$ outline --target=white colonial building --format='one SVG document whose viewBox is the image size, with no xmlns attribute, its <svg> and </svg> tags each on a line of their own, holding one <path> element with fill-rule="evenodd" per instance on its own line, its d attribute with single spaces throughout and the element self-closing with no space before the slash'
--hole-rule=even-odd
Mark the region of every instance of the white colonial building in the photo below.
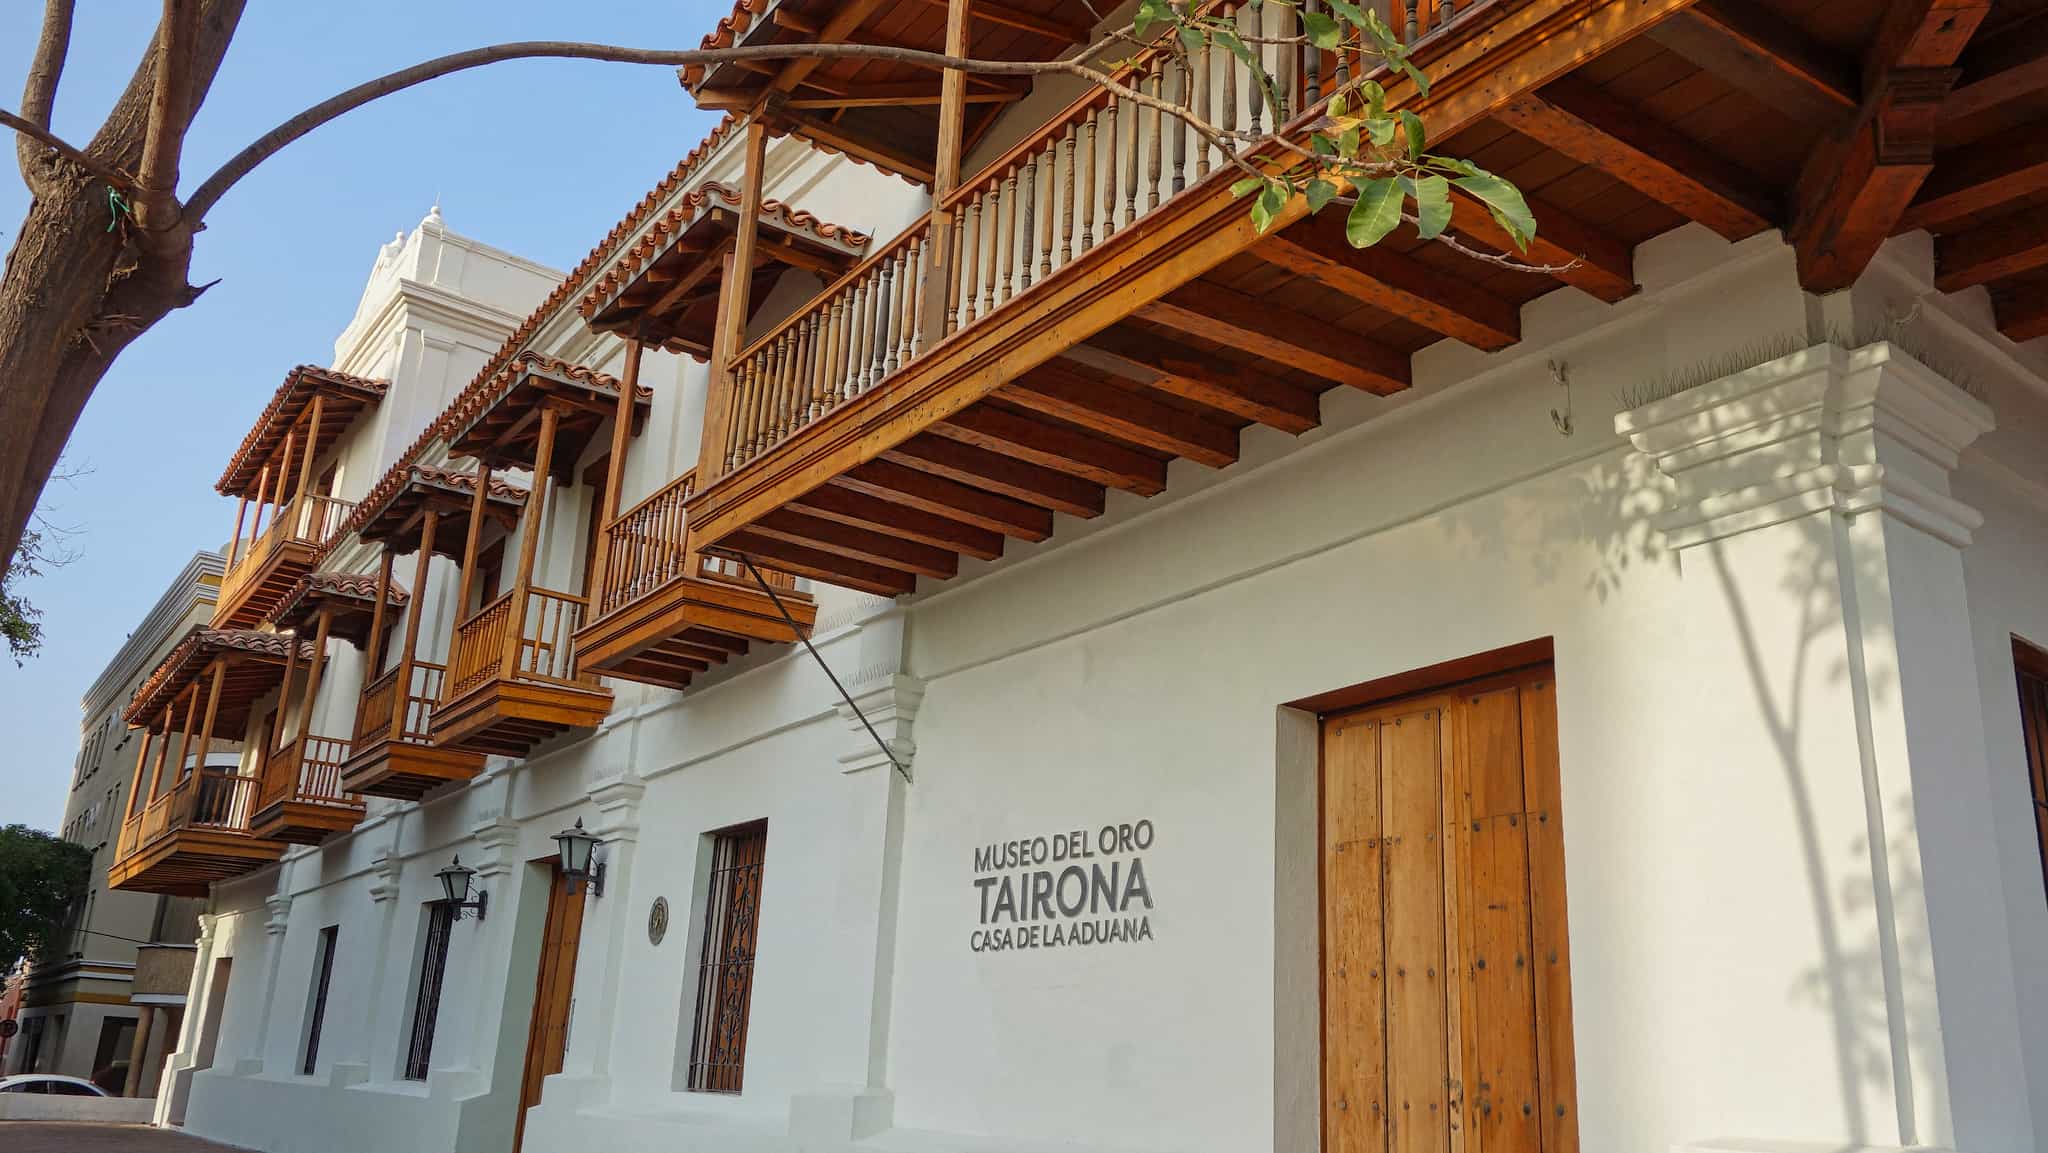
<svg viewBox="0 0 2048 1153">
<path fill-rule="evenodd" d="M 192 994 L 158 1113 L 200 1135 L 265 1150 L 1243 1153 L 1248 1150 L 2039 1150 L 2048 1139 L 2048 354 L 2013 296 L 1959 283 L 1937 192 L 1832 289 L 1804 231 L 1719 187 L 1667 206 L 1621 182 L 1582 203 L 1522 175 L 1569 260 L 1548 276 L 1463 265 L 1420 240 L 1347 258 L 1295 213 L 1262 239 L 1200 142 L 1114 132 L 1090 98 L 963 98 L 970 131 L 950 159 L 909 148 L 927 104 L 824 115 L 811 81 L 728 67 L 685 78 L 704 101 L 768 83 L 772 98 L 721 126 L 566 279 L 449 233 L 435 216 L 385 251 L 331 369 L 295 372 L 221 480 L 249 508 L 214 622 L 139 692 L 129 720 L 169 742 L 230 731 L 250 748 L 239 773 L 173 781 L 145 744 L 116 883 L 207 896 Z M 827 5 L 745 1 L 712 42 L 812 33 Z M 1426 104 L 1479 157 L 1493 155 L 1464 104 Z M 1530 141 L 1551 137 L 1534 100 L 1490 106 Z M 1052 5 L 1030 4 L 1000 28 L 1049 37 Z M 1650 17 L 1599 4 L 1616 43 Z M 562 855 L 580 823 L 602 872 Z M 1561 74 L 1524 38 L 1531 77 Z"/>
</svg>

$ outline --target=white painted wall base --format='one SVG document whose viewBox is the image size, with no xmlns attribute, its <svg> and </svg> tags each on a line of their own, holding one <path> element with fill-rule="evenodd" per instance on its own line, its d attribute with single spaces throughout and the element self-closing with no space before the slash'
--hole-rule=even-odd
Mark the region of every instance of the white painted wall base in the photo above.
<svg viewBox="0 0 2048 1153">
<path fill-rule="evenodd" d="M 145 1124 L 150 1122 L 155 1099 L 149 1097 L 121 1098 L 13 1093 L 0 1094 L 0 1121 L 50 1121 L 110 1124 Z M 8 1146 L 5 1129 L 0 1127 L 0 1149 Z"/>
</svg>

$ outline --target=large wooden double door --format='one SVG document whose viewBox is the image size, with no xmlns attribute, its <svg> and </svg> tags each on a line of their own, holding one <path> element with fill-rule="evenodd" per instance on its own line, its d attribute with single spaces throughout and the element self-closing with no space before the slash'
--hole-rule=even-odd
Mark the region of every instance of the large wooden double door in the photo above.
<svg viewBox="0 0 2048 1153">
<path fill-rule="evenodd" d="M 574 1003 L 574 979 L 586 900 L 580 884 L 572 891 L 561 875 L 559 864 L 552 857 L 536 863 L 545 869 L 549 894 L 532 1015 L 530 1021 L 512 1153 L 521 1148 L 527 1111 L 540 1101 L 544 1079 L 563 1070 Z"/>
<path fill-rule="evenodd" d="M 1554 681 L 1547 665 L 1327 717 L 1322 732 L 1323 1109 L 1325 1153 L 1576 1153 L 1577 1137 Z"/>
</svg>

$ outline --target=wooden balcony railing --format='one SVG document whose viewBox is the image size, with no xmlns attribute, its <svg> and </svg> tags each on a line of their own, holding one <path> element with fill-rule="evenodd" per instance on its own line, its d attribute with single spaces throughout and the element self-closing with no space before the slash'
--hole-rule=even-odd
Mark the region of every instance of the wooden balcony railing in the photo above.
<svg viewBox="0 0 2048 1153">
<path fill-rule="evenodd" d="M 117 847 L 116 860 L 126 857 L 185 827 L 198 827 L 246 833 L 259 786 L 256 776 L 225 769 L 202 768 L 185 774 L 171 790 L 151 801 L 140 815 L 126 819 Z"/>
<path fill-rule="evenodd" d="M 457 699 L 493 678 L 565 685 L 580 685 L 571 638 L 581 622 L 586 603 L 582 597 L 538 588 L 527 589 L 525 611 L 516 648 L 509 640 L 516 589 L 491 602 L 457 627 L 450 653 L 444 702 Z"/>
<path fill-rule="evenodd" d="M 235 542 L 235 562 L 224 577 L 222 599 L 229 599 L 233 590 L 263 568 L 265 562 L 287 543 L 297 543 L 319 549 L 329 543 L 355 508 L 355 503 L 325 496 L 301 496 L 285 506 L 260 536 Z"/>
<path fill-rule="evenodd" d="M 277 803 L 288 802 L 333 805 L 356 805 L 357 798 L 345 794 L 341 787 L 341 769 L 350 751 L 348 742 L 317 736 L 307 736 L 292 741 L 275 751 L 266 764 L 256 809 L 259 813 Z"/>
<path fill-rule="evenodd" d="M 358 707 L 354 747 L 360 749 L 381 740 L 392 739 L 415 744 L 426 744 L 434 707 L 442 695 L 445 668 L 438 664 L 415 660 L 412 664 L 410 691 L 404 697 L 404 720 L 394 731 L 395 714 L 399 706 L 398 681 L 402 666 L 394 667 L 375 679 L 362 694 Z"/>
<path fill-rule="evenodd" d="M 605 528 L 608 538 L 606 564 L 599 585 L 602 591 L 596 616 L 604 616 L 644 596 L 683 573 L 687 551 L 684 503 L 694 490 L 695 470 L 676 479 L 610 522 Z"/>
<path fill-rule="evenodd" d="M 960 184 L 930 213 L 740 352 L 736 359 L 723 454 L 726 473 L 760 457 L 823 415 L 879 386 L 954 332 L 982 324 L 1096 246 L 1142 221 L 1231 159 L 1183 122 L 1098 86 Z M 1204 47 L 1187 65 L 1158 50 L 1137 54 L 1118 78 L 1146 95 L 1183 103 L 1198 117 L 1227 131 L 1268 133 L 1379 62 L 1296 43 L 1268 42 L 1257 46 L 1278 107 L 1268 106 L 1251 70 L 1220 47 Z M 1480 4 L 1456 6 L 1449 0 L 1382 0 L 1369 4 L 1410 44 L 1437 33 Z M 1260 14 L 1240 0 L 1210 4 L 1210 13 L 1238 20 L 1249 34 Z M 926 283 L 936 267 L 947 272 L 943 286 Z M 933 236 L 934 220 L 944 221 L 947 235 Z M 934 260 L 933 245 L 951 259 Z"/>
</svg>

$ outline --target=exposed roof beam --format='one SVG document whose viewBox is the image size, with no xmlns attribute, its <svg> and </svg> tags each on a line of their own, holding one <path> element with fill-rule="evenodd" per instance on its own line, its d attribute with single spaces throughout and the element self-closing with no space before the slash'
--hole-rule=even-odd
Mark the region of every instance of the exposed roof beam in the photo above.
<svg viewBox="0 0 2048 1153">
<path fill-rule="evenodd" d="M 1042 15 L 992 0 L 974 0 L 970 10 L 971 17 L 978 22 L 1000 25 L 1035 33 L 1063 43 L 1080 44 L 1089 42 L 1093 36 L 1093 25 Z M 947 0 L 924 0 L 928 5 L 942 9 L 948 7 Z"/>
<path fill-rule="evenodd" d="M 1311 218 L 1280 234 L 1265 238 L 1250 250 L 1252 255 L 1314 281 L 1366 305 L 1490 352 L 1504 348 L 1520 340 L 1519 308 L 1472 285 L 1469 281 L 1445 275 L 1415 260 L 1379 247 L 1356 249 L 1324 227 L 1319 219 Z"/>
<path fill-rule="evenodd" d="M 950 551 L 865 528 L 851 526 L 785 508 L 768 514 L 749 527 L 763 535 L 861 562 L 947 579 L 957 574 L 958 555 Z"/>
<path fill-rule="evenodd" d="M 2048 188 L 2048 134 L 2030 124 L 1964 148 L 1944 151 L 1937 156 L 1934 170 L 1901 220 L 1901 228 L 1941 229 L 1975 213 L 1994 210 L 2011 201 Z"/>
<path fill-rule="evenodd" d="M 858 528 L 865 528 L 985 560 L 1000 557 L 1004 546 L 1002 534 L 830 483 L 813 490 L 786 506 L 817 517 Z"/>
<path fill-rule="evenodd" d="M 1044 508 L 884 460 L 873 460 L 857 466 L 833 480 L 841 487 L 1021 539 L 1041 541 L 1052 535 L 1052 513 Z"/>
<path fill-rule="evenodd" d="M 2001 333 L 2015 341 L 2024 341 L 2048 337 L 2048 286 L 2035 286 L 2034 290 L 2004 294 L 1995 293 L 1993 298 L 1996 320 Z"/>
<path fill-rule="evenodd" d="M 1775 108 L 1782 108 L 1812 126 L 1832 127 L 1858 108 L 1857 77 L 1853 64 L 1812 41 L 1805 32 L 1758 5 L 1738 0 L 1701 0 L 1650 30 L 1646 36 L 1700 67 L 1722 77 Z"/>
<path fill-rule="evenodd" d="M 972 405 L 953 414 L 933 427 L 933 434 L 1103 485 L 1148 496 L 1164 490 L 1166 479 L 1166 462 L 1132 449 L 1065 426 L 1058 426 L 985 405 Z"/>
<path fill-rule="evenodd" d="M 811 36 L 815 43 L 835 43 L 847 40 L 869 16 L 882 6 L 883 0 L 844 0 L 828 21 Z M 770 89 L 786 93 L 792 92 L 824 62 L 823 58 L 810 57 L 792 59 L 783 64 L 769 84 Z"/>
<path fill-rule="evenodd" d="M 1846 288 L 1860 275 L 1886 237 L 1893 233 L 1934 167 L 1934 137 L 1943 104 L 1959 73 L 1952 66 L 1987 11 L 1990 0 L 1892 0 L 1862 64 L 1862 102 L 1857 117 L 1811 153 L 1793 190 L 1793 218 L 1788 236 L 1795 250 L 1801 285 L 1810 291 L 1825 292 Z"/>
<path fill-rule="evenodd" d="M 1936 242 L 1936 287 L 1949 293 L 2048 266 L 2048 212 L 2022 211 L 1979 227 L 1939 237 Z"/>
<path fill-rule="evenodd" d="M 1958 61 L 1964 75 L 1944 103 L 1942 110 L 1944 121 L 1963 119 L 2048 88 L 2048 12 L 2040 13 L 2017 29 L 2002 29 L 1989 39 L 1973 44 Z"/>
<path fill-rule="evenodd" d="M 1224 467 L 1238 459 L 1238 437 L 1231 429 L 1124 389 L 1110 381 L 1098 380 L 1056 364 L 1045 364 L 1010 382 L 997 396 L 1021 407 L 1126 441 L 1188 458 L 1213 468 Z"/>
<path fill-rule="evenodd" d="M 1632 251 L 1627 245 L 1581 221 L 1569 213 L 1533 196 L 1526 198 L 1538 228 L 1525 253 L 1483 206 L 1467 197 L 1453 196 L 1450 230 L 1468 240 L 1519 260 L 1565 269 L 1555 274 L 1556 278 L 1610 304 L 1627 298 L 1639 290 L 1633 279 Z"/>
<path fill-rule="evenodd" d="M 722 256 L 734 241 L 728 237 L 695 262 L 643 312 L 643 317 L 651 319 L 664 315 L 678 304 L 688 294 L 705 280 L 720 270 Z"/>
<path fill-rule="evenodd" d="M 1058 512 L 1084 518 L 1099 516 L 1105 507 L 1103 487 L 1053 470 L 929 434 L 914 437 L 884 452 L 883 460 Z"/>
<path fill-rule="evenodd" d="M 1568 76 L 1505 104 L 1495 116 L 1513 129 L 1557 151 L 1596 168 L 1734 241 L 1772 227 L 1771 201 L 1752 176 L 1672 128 L 1622 104 L 1587 82 Z"/>
<path fill-rule="evenodd" d="M 941 100 L 941 92 L 929 82 L 909 82 L 900 84 L 873 85 L 862 89 L 858 94 L 846 96 L 791 97 L 784 106 L 793 109 L 829 110 L 858 107 L 938 105 Z M 963 95 L 966 104 L 1002 104 L 1016 102 L 1028 94 L 1028 85 L 1008 85 L 1000 88 L 968 90 Z"/>
<path fill-rule="evenodd" d="M 766 560 L 773 567 L 783 571 L 888 597 L 904 595 L 915 590 L 916 579 L 912 574 L 887 567 L 856 560 L 766 535 L 756 527 L 750 526 L 731 534 L 719 543 L 722 549 Z"/>
<path fill-rule="evenodd" d="M 850 256 L 838 256 L 816 253 L 787 241 L 763 234 L 756 239 L 756 255 L 784 264 L 814 272 L 830 280 L 844 273 L 859 258 Z"/>
<path fill-rule="evenodd" d="M 1157 390 L 1296 435 L 1319 426 L 1319 399 L 1308 390 L 1213 360 L 1196 362 L 1185 358 L 1176 347 L 1126 326 L 1109 328 L 1063 354 L 1069 363 L 1105 363 L 1120 375 L 1129 376 Z M 1180 454 L 1221 468 L 1236 459 L 1237 441 L 1234 434 L 1208 461 L 1183 446 L 1172 449 Z M 1083 389 L 1073 398 L 1083 414 L 1090 410 L 1077 402 L 1089 400 L 1105 386 L 1082 380 Z M 1207 426 L 1211 423 L 1175 409 L 1175 414 Z M 1143 429 L 1159 427 L 1146 420 L 1138 422 Z M 1102 430 L 1121 436 L 1113 426 Z M 1054 412 L 1067 420 L 1079 417 Z"/>
<path fill-rule="evenodd" d="M 849 133 L 835 125 L 804 112 L 784 110 L 780 116 L 792 129 L 815 142 L 928 184 L 934 180 L 934 170 L 931 162 Z"/>
<path fill-rule="evenodd" d="M 1341 384 L 1382 395 L 1408 388 L 1411 377 L 1407 356 L 1304 315 L 1207 282 L 1195 281 L 1140 309 L 1138 315 L 1174 329 L 1221 343 Z"/>
</svg>

